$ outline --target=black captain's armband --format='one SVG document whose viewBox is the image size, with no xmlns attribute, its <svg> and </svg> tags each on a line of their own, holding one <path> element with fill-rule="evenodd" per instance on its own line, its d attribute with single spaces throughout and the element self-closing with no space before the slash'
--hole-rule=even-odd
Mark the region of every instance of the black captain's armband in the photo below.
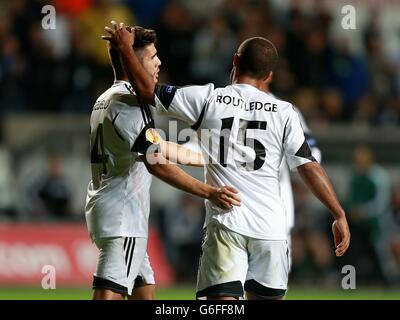
<svg viewBox="0 0 400 320">
<path fill-rule="evenodd" d="M 131 151 L 143 154 L 150 153 L 160 153 L 160 147 L 159 143 L 160 139 L 154 127 L 154 120 L 150 121 L 142 130 L 139 135 L 136 139 L 132 147 Z"/>
<path fill-rule="evenodd" d="M 175 95 L 176 90 L 180 88 L 181 87 L 169 85 L 156 85 L 155 90 L 155 94 L 161 102 L 165 108 L 166 109 L 168 109 Z"/>
</svg>

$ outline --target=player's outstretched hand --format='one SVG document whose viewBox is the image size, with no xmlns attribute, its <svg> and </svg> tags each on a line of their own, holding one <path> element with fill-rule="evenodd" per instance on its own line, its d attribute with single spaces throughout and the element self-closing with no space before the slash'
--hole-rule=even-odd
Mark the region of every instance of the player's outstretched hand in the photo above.
<svg viewBox="0 0 400 320">
<path fill-rule="evenodd" d="M 131 48 L 134 43 L 135 32 L 133 27 L 126 27 L 123 22 L 118 23 L 115 21 L 111 21 L 111 27 L 107 26 L 106 25 L 105 30 L 110 34 L 102 37 L 102 39 L 110 42 L 112 46 L 116 48 L 116 49 L 120 49 L 125 46 Z"/>
<path fill-rule="evenodd" d="M 220 188 L 219 188 L 212 192 L 208 198 L 212 203 L 222 209 L 227 210 L 232 209 L 233 206 L 240 206 L 241 202 L 240 197 L 236 194 L 238 194 L 238 191 L 234 188 L 230 186 L 225 186 Z"/>
<path fill-rule="evenodd" d="M 335 253 L 338 257 L 343 255 L 347 250 L 350 244 L 350 237 L 351 237 L 346 217 L 340 217 L 342 218 L 335 219 L 335 220 L 332 225 L 332 230 L 334 238 L 335 246 Z"/>
</svg>

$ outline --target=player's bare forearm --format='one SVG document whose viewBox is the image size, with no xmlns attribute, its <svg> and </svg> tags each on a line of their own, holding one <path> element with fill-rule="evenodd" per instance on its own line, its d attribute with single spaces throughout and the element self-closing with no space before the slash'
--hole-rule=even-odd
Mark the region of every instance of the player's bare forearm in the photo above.
<svg viewBox="0 0 400 320">
<path fill-rule="evenodd" d="M 191 166 L 198 167 L 204 167 L 204 159 L 201 153 L 196 152 L 175 143 L 163 140 L 160 143 L 162 153 L 165 158 L 174 163 Z"/>
<path fill-rule="evenodd" d="M 192 194 L 200 197 L 208 199 L 211 193 L 216 188 L 203 183 L 192 177 L 186 173 L 181 169 L 175 165 L 167 163 L 163 164 L 150 165 L 145 161 L 146 166 L 149 172 L 157 177 L 163 181 L 181 190 Z"/>
<path fill-rule="evenodd" d="M 239 192 L 231 186 L 225 186 L 221 188 L 217 188 L 204 183 L 194 178 L 175 165 L 166 162 L 166 160 L 159 154 L 155 155 L 150 155 L 141 157 L 147 168 L 150 173 L 156 176 L 163 181 L 181 190 L 192 194 L 209 200 L 222 209 L 231 209 L 233 205 L 240 206 L 240 199 L 237 194 Z"/>
<path fill-rule="evenodd" d="M 336 256 L 342 256 L 347 250 L 350 244 L 350 237 L 351 237 L 345 213 L 338 200 L 330 181 L 323 168 L 316 162 L 311 162 L 298 167 L 298 171 L 303 180 L 320 201 L 325 204 L 335 218 L 335 220 L 332 225 L 332 230 L 334 238 Z"/>
<path fill-rule="evenodd" d="M 335 219 L 338 219 L 345 216 L 345 213 L 338 200 L 335 192 L 329 179 L 324 170 L 319 163 L 315 162 L 310 162 L 312 163 L 307 163 L 298 167 L 298 171 L 303 180 L 314 194 L 331 212 Z"/>
</svg>

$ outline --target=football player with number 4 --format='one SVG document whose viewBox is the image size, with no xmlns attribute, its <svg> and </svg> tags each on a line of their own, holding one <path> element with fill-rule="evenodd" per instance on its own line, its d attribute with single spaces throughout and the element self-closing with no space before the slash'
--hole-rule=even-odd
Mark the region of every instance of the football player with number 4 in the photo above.
<svg viewBox="0 0 400 320">
<path fill-rule="evenodd" d="M 248 39 L 240 45 L 233 59 L 232 84 L 222 88 L 215 88 L 213 84 L 180 87 L 168 85 L 155 85 L 131 48 L 136 39 L 122 24 L 112 23 L 112 27 L 105 27 L 108 34 L 102 38 L 110 41 L 119 51 L 125 69 L 130 79 L 144 101 L 155 106 L 159 114 L 182 119 L 197 131 L 203 154 L 207 161 L 205 169 L 206 182 L 216 187 L 228 184 L 233 185 L 241 192 L 241 206 L 222 211 L 206 200 L 205 238 L 203 243 L 197 282 L 197 297 L 213 299 L 237 299 L 244 296 L 245 290 L 249 299 L 280 299 L 284 297 L 287 287 L 289 264 L 285 207 L 280 195 L 279 174 L 281 162 L 284 156 L 290 169 L 297 169 L 304 182 L 327 207 L 335 218 L 332 226 L 336 256 L 342 256 L 349 247 L 350 235 L 345 213 L 338 201 L 332 186 L 324 170 L 313 158 L 300 123 L 299 116 L 290 103 L 277 99 L 266 93 L 273 74 L 273 69 L 278 59 L 277 51 L 273 44 L 265 38 L 257 37 Z"/>
<path fill-rule="evenodd" d="M 91 167 L 92 179 L 88 187 L 86 205 L 86 217 L 89 233 L 100 252 L 98 263 L 93 282 L 93 299 L 153 299 L 155 283 L 152 269 L 147 254 L 148 222 L 150 206 L 150 196 L 151 174 L 182 190 L 207 199 L 220 208 L 229 209 L 234 205 L 240 205 L 240 200 L 235 189 L 231 187 L 217 187 L 200 182 L 166 160 L 163 156 L 173 162 L 198 166 L 203 166 L 202 156 L 177 145 L 160 139 L 154 127 L 154 123 L 149 106 L 143 103 L 130 84 L 121 64 L 118 51 L 109 45 L 109 54 L 114 73 L 115 83 L 97 99 L 92 112 L 90 122 Z M 155 46 L 156 36 L 153 30 L 136 28 L 134 32 L 137 40 L 131 48 L 139 58 L 152 82 L 157 82 L 160 63 Z"/>
</svg>

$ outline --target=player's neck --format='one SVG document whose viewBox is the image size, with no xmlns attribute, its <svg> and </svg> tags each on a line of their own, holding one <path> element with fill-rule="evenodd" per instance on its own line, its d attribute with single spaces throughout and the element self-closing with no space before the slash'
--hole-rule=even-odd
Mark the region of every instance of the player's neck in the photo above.
<svg viewBox="0 0 400 320">
<path fill-rule="evenodd" d="M 236 77 L 235 77 L 232 82 L 234 84 L 247 84 L 252 86 L 260 90 L 261 91 L 268 92 L 268 85 L 265 80 L 255 79 L 250 77 L 246 75 L 240 75 Z"/>
<path fill-rule="evenodd" d="M 129 82 L 129 79 L 127 75 L 125 74 L 127 73 L 121 72 L 115 72 L 115 69 L 114 71 L 114 80 L 117 81 L 124 81 Z"/>
</svg>

